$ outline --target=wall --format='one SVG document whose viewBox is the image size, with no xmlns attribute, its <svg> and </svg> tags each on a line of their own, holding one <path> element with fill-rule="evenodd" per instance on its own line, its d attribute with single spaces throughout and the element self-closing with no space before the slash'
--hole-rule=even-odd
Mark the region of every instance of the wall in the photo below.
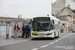
<svg viewBox="0 0 75 50">
<path fill-rule="evenodd" d="M 56 2 L 52 4 L 52 14 L 58 14 L 56 13 L 60 12 L 60 10 L 62 10 L 65 6 L 65 0 L 57 0 Z"/>
<path fill-rule="evenodd" d="M 75 24 L 75 15 L 73 15 L 73 19 L 71 20 L 73 20 L 73 24 Z"/>
<path fill-rule="evenodd" d="M 65 24 L 65 29 L 64 30 L 68 31 L 68 21 L 60 20 L 60 26 L 63 24 Z"/>
<path fill-rule="evenodd" d="M 6 26 L 0 26 L 0 36 L 2 36 L 6 35 Z M 9 35 L 11 35 L 11 25 L 9 28 Z"/>
<path fill-rule="evenodd" d="M 71 6 L 69 7 L 73 10 L 75 10 L 75 2 L 72 0 L 57 0 L 56 2 L 52 4 L 52 14 L 54 14 L 54 15 L 58 13 L 59 11 L 60 13 L 60 9 L 61 11 L 64 7 L 68 7 L 69 4 Z"/>
</svg>

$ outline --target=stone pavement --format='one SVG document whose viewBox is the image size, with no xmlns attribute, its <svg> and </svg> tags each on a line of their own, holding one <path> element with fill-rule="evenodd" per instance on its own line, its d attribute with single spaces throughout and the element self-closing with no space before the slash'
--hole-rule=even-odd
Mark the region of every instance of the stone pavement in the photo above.
<svg viewBox="0 0 75 50">
<path fill-rule="evenodd" d="M 0 36 L 0 46 L 4 46 L 10 44 L 12 44 L 25 41 L 26 40 L 30 40 L 30 38 L 16 38 L 18 39 L 11 38 L 11 35 L 8 40 L 7 38 L 6 40 L 6 36 Z"/>
</svg>

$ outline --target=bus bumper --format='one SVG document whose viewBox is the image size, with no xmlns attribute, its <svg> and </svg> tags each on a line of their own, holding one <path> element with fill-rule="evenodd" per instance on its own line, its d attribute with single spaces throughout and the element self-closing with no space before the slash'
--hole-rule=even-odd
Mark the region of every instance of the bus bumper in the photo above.
<svg viewBox="0 0 75 50">
<path fill-rule="evenodd" d="M 51 35 L 41 36 L 31 35 L 31 38 L 53 38 L 55 37 Z"/>
</svg>

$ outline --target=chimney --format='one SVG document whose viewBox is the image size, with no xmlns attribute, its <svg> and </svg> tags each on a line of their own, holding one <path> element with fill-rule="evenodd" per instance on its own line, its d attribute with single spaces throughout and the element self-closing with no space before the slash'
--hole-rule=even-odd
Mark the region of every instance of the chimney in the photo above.
<svg viewBox="0 0 75 50">
<path fill-rule="evenodd" d="M 70 5 L 68 5 L 68 8 L 70 8 Z"/>
<path fill-rule="evenodd" d="M 49 14 L 46 15 L 49 17 Z"/>
</svg>

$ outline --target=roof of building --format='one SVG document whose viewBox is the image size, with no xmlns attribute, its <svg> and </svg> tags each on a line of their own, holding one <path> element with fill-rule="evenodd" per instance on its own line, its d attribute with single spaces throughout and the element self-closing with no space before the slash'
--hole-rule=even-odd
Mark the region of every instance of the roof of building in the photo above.
<svg viewBox="0 0 75 50">
<path fill-rule="evenodd" d="M 72 10 L 68 7 L 64 7 L 60 12 L 55 15 L 56 16 L 61 13 L 64 9 L 66 9 L 73 14 L 75 14 L 75 10 Z"/>
<path fill-rule="evenodd" d="M 8 17 L 0 17 L 1 18 L 12 19 L 16 19 L 18 18 Z"/>
</svg>

